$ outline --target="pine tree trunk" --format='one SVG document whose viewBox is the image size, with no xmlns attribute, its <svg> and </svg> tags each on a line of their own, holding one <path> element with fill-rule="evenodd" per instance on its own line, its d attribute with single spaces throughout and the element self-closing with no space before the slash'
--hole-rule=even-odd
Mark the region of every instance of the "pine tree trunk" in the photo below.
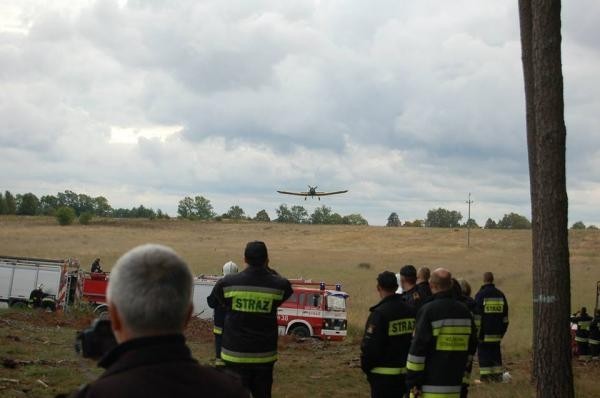
<svg viewBox="0 0 600 398">
<path fill-rule="evenodd" d="M 533 376 L 537 397 L 553 397 L 570 398 L 574 396 L 570 343 L 569 317 L 570 313 L 570 278 L 568 236 L 568 202 L 566 190 L 565 155 L 566 131 L 564 119 L 563 85 L 561 59 L 561 39 L 560 0 L 519 0 L 523 68 L 525 81 L 527 132 L 532 209 L 533 271 Z"/>
</svg>

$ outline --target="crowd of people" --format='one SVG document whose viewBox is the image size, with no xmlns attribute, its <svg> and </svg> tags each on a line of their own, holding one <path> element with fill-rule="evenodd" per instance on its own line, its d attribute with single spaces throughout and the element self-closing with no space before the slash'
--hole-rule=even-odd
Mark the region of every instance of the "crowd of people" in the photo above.
<svg viewBox="0 0 600 398">
<path fill-rule="evenodd" d="M 596 309 L 594 317 L 588 315 L 586 307 L 582 307 L 580 311 L 576 312 L 571 318 L 571 323 L 576 326 L 575 336 L 576 348 L 575 353 L 578 359 L 585 361 L 594 360 L 600 360 L 600 308 Z"/>
<path fill-rule="evenodd" d="M 73 393 L 70 397 L 190 397 L 194 396 L 271 398 L 274 364 L 277 360 L 277 308 L 293 294 L 291 283 L 269 267 L 268 251 L 264 242 L 254 241 L 247 244 L 244 251 L 245 268 L 241 270 L 231 261 L 223 266 L 223 278 L 219 279 L 207 300 L 214 311 L 214 324 L 216 367 L 202 366 L 194 359 L 182 333 L 192 315 L 192 274 L 183 259 L 170 248 L 159 245 L 142 245 L 124 254 L 112 268 L 107 293 L 107 302 L 112 329 L 118 345 L 100 360 L 99 365 L 107 370 L 97 379 Z M 478 351 L 481 380 L 501 381 L 502 365 L 500 342 L 508 326 L 508 307 L 505 296 L 495 286 L 492 272 L 484 273 L 484 284 L 473 300 L 470 296 L 470 286 L 466 281 L 453 279 L 450 271 L 443 268 L 433 270 L 406 265 L 400 271 L 401 294 L 396 293 L 400 285 L 395 274 L 388 271 L 378 274 L 376 287 L 382 300 L 370 309 L 361 347 L 361 366 L 370 384 L 372 397 L 401 397 L 409 394 L 414 397 L 457 398 L 467 395 L 473 356 Z"/>
<path fill-rule="evenodd" d="M 417 271 L 413 265 L 405 265 L 400 271 L 401 294 L 397 293 L 399 287 L 396 275 L 388 270 L 378 275 L 376 287 L 382 301 L 370 308 L 361 348 L 361 368 L 367 376 L 373 398 L 398 397 L 408 396 L 415 397 L 458 398 L 467 396 L 469 387 L 474 354 L 478 353 L 480 381 L 502 381 L 503 371 L 500 343 L 508 327 L 508 304 L 505 296 L 494 284 L 494 275 L 490 272 L 483 273 L 483 285 L 474 298 L 470 297 L 471 287 L 467 281 L 454 279 L 448 269 L 438 268 L 432 272 L 424 266 Z"/>
</svg>

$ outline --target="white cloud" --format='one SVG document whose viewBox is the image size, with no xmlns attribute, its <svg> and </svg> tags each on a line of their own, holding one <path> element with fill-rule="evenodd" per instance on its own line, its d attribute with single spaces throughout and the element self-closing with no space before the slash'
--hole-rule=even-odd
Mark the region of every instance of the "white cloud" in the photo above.
<svg viewBox="0 0 600 398">
<path fill-rule="evenodd" d="M 174 212 L 178 198 L 195 193 L 210 197 L 221 212 L 237 202 L 249 213 L 293 200 L 275 195 L 277 188 L 302 189 L 308 184 L 334 189 L 350 188 L 351 193 L 322 202 L 343 213 L 364 213 L 372 223 L 382 224 L 392 210 L 406 218 L 423 218 L 429 208 L 441 206 L 460 209 L 466 217 L 466 196 L 470 190 L 475 198 L 474 214 L 479 222 L 513 211 L 529 214 L 529 203 L 522 76 L 516 3 L 460 1 L 379 2 L 377 8 L 366 2 L 313 1 L 127 1 L 14 1 L 0 5 L 0 168 L 12 170 L 3 181 L 6 190 L 46 193 L 69 189 L 110 197 L 116 206 L 146 205 Z M 586 1 L 586 13 L 570 3 L 564 3 L 563 48 L 571 218 L 599 223 L 592 204 L 600 201 L 598 169 L 600 84 L 598 44 L 590 39 L 599 30 L 592 17 L 600 12 L 594 1 Z"/>
</svg>

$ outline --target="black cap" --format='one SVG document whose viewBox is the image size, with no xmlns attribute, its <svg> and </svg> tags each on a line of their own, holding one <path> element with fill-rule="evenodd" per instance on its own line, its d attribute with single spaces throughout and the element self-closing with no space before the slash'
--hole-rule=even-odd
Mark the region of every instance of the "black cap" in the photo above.
<svg viewBox="0 0 600 398">
<path fill-rule="evenodd" d="M 393 272 L 388 271 L 384 271 L 378 275 L 377 280 L 378 284 L 382 289 L 390 291 L 396 291 L 398 288 L 398 282 L 396 276 Z"/>
<path fill-rule="evenodd" d="M 253 241 L 247 243 L 244 254 L 246 260 L 248 265 L 255 266 L 260 266 L 265 265 L 268 258 L 268 253 L 267 248 L 264 242 L 260 241 Z"/>
<path fill-rule="evenodd" d="M 400 270 L 400 275 L 407 277 L 415 277 L 416 279 L 417 273 L 415 267 L 412 265 L 404 265 Z"/>
</svg>

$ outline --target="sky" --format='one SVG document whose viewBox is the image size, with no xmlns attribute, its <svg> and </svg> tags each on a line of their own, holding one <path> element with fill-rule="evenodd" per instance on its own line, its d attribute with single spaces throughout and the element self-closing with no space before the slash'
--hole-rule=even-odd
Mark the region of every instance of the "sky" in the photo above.
<svg viewBox="0 0 600 398">
<path fill-rule="evenodd" d="M 440 207 L 460 211 L 466 221 L 468 193 L 472 194 L 471 216 L 481 224 L 513 211 L 531 217 L 517 1 L 439 0 L 397 1 L 259 0 L 255 1 L 195 0 L 2 0 L 0 8 L 0 189 L 16 193 L 55 194 L 66 189 L 108 198 L 113 207 L 148 206 L 175 215 L 180 198 L 199 195 L 209 198 L 218 214 L 237 204 L 252 216 L 264 208 L 274 219 L 278 205 L 304 205 L 309 212 L 324 204 L 342 215 L 360 213 L 373 225 L 383 225 L 392 211 L 403 221 L 426 218 L 427 210 Z M 600 3 L 593 0 L 563 2 L 562 23 L 569 221 L 600 225 L 600 23 Z M 275 190 L 304 190 L 310 184 L 325 190 L 349 189 L 349 193 L 315 200 L 278 195 Z"/>
</svg>

